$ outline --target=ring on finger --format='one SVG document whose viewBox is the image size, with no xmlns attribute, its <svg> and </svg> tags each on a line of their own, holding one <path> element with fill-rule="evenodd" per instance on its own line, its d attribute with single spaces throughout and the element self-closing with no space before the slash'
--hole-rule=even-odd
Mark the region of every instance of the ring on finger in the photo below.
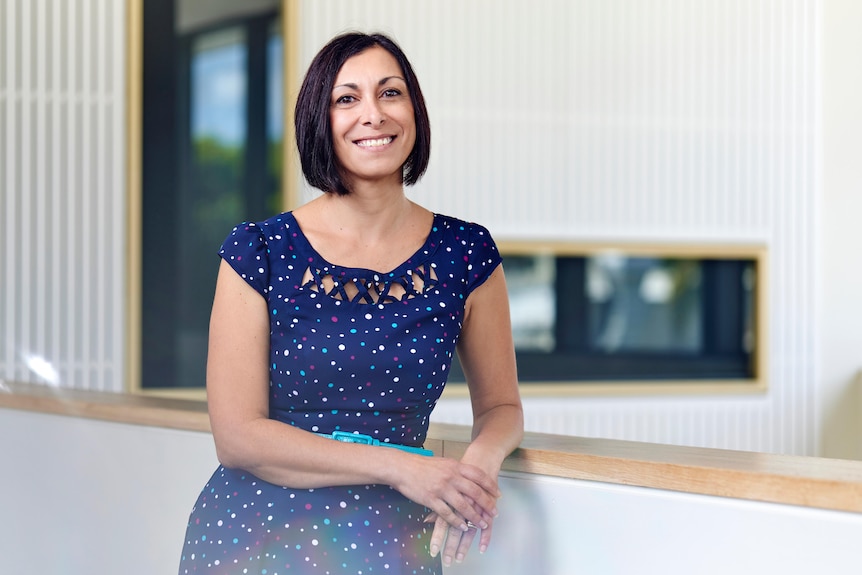
<svg viewBox="0 0 862 575">
<path fill-rule="evenodd" d="M 468 529 L 478 529 L 478 526 L 472 522 L 468 520 L 466 523 Z"/>
</svg>

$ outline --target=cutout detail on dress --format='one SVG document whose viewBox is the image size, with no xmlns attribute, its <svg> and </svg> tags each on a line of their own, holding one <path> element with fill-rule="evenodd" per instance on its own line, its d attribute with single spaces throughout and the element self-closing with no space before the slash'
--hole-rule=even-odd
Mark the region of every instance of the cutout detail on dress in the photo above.
<svg viewBox="0 0 862 575">
<path fill-rule="evenodd" d="M 350 276 L 347 271 L 335 271 L 327 267 L 320 269 L 313 267 L 307 268 L 303 276 L 302 285 L 303 289 L 325 294 L 338 300 L 355 303 L 382 304 L 404 301 L 419 296 L 436 287 L 437 279 L 434 263 L 429 266 L 421 265 L 407 271 L 401 276 L 393 276 L 389 274 L 369 273 L 367 277 Z"/>
</svg>

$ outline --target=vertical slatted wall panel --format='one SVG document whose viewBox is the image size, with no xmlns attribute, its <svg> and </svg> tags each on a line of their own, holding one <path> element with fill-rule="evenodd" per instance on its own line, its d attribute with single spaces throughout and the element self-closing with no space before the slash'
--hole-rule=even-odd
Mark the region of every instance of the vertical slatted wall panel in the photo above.
<svg viewBox="0 0 862 575">
<path fill-rule="evenodd" d="M 770 253 L 770 390 L 764 397 L 527 400 L 528 429 L 693 445 L 811 454 L 817 449 L 814 395 L 814 262 L 818 117 L 818 0 L 604 0 L 517 0 L 303 1 L 301 9 L 303 67 L 330 36 L 347 28 L 391 32 L 410 55 L 423 84 L 433 123 L 433 154 L 428 174 L 411 195 L 433 209 L 486 223 L 499 239 L 544 238 L 603 240 L 763 242 Z M 442 421 L 469 422 L 469 409 L 464 401 L 443 401 L 435 417 Z"/>
<path fill-rule="evenodd" d="M 123 390 L 123 343 L 124 283 L 123 256 L 125 250 L 124 187 L 124 6 L 123 0 L 0 0 L 0 34 L 3 52 L 0 67 L 0 215 L 2 221 L 0 321 L 0 379 L 53 383 L 60 386 L 104 390 Z"/>
</svg>

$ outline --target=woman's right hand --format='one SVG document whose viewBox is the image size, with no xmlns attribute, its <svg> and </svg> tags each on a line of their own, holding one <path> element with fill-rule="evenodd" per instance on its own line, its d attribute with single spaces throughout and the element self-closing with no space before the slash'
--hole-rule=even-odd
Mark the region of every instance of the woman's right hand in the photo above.
<svg viewBox="0 0 862 575">
<path fill-rule="evenodd" d="M 439 457 L 427 457 L 409 454 L 403 454 L 410 457 L 403 465 L 398 465 L 392 470 L 399 476 L 389 484 L 408 498 L 427 507 L 440 518 L 453 527 L 463 531 L 468 531 L 468 521 L 482 529 L 487 529 L 497 515 L 496 501 L 500 495 L 496 480 L 478 467 L 449 458 Z"/>
</svg>

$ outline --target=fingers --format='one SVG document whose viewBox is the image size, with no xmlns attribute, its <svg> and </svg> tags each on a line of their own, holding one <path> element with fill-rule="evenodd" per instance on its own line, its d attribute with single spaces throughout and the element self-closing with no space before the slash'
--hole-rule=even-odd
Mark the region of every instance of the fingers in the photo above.
<svg viewBox="0 0 862 575">
<path fill-rule="evenodd" d="M 495 480 L 479 468 L 472 465 L 462 463 L 460 469 L 462 474 L 480 487 L 492 497 L 495 499 L 500 497 L 501 493 Z"/>
<path fill-rule="evenodd" d="M 497 510 L 495 505 L 491 513 L 485 510 L 476 502 L 468 498 L 468 501 L 472 507 L 473 511 L 481 517 L 479 521 L 465 517 L 468 528 L 475 528 L 483 530 L 488 529 L 491 524 L 498 514 Z"/>
<path fill-rule="evenodd" d="M 470 525 L 467 531 L 463 531 L 438 517 L 432 534 L 430 546 L 430 553 L 432 557 L 442 552 L 442 563 L 448 567 L 454 561 L 459 563 L 463 561 L 479 530 L 476 526 Z M 486 535 L 486 530 L 482 530 L 480 542 L 484 539 L 490 540 L 490 535 Z M 480 547 L 480 551 L 484 552 L 487 547 L 486 541 L 484 548 Z"/>
<path fill-rule="evenodd" d="M 462 531 L 455 529 L 450 526 L 442 553 L 443 565 L 452 565 L 453 559 L 459 562 L 463 560 L 469 545 L 476 533 L 476 528 L 471 528 L 466 531 Z M 466 547 L 464 544 L 466 539 Z"/>
<path fill-rule="evenodd" d="M 464 560 L 469 549 L 476 535 L 480 531 L 475 527 L 471 527 L 465 532 L 461 533 L 456 547 L 454 551 L 454 557 L 455 561 L 460 563 Z M 446 558 L 447 556 L 444 552 L 444 563 L 449 564 L 451 563 L 451 555 L 450 558 L 449 563 L 446 563 Z M 447 543 L 447 551 L 449 548 L 448 541 Z"/>
<path fill-rule="evenodd" d="M 486 551 L 490 543 L 493 525 L 493 518 L 489 518 L 487 522 L 486 526 L 478 530 L 478 526 L 468 522 L 468 527 L 474 534 L 481 531 L 479 542 L 479 550 L 482 554 Z M 467 548 L 474 538 L 470 537 Z M 464 551 L 466 554 L 466 549 Z"/>
<path fill-rule="evenodd" d="M 454 503 L 450 503 L 445 499 L 441 499 L 428 506 L 433 510 L 437 517 L 437 522 L 442 521 L 456 529 L 463 531 L 468 530 L 467 522 L 473 520 L 464 516 L 469 514 L 472 517 L 478 514 L 474 510 L 470 511 L 467 506 Z M 465 513 L 456 512 L 455 506 L 465 510 Z"/>
<path fill-rule="evenodd" d="M 496 483 L 478 469 L 466 465 L 459 469 L 463 473 L 462 478 L 453 485 L 456 491 L 446 503 L 465 520 L 465 524 L 458 526 L 465 531 L 466 521 L 471 521 L 481 528 L 486 529 L 490 523 L 498 514 L 496 503 L 497 499 L 500 495 Z"/>
<path fill-rule="evenodd" d="M 473 523 L 477 528 L 486 529 L 497 514 L 496 507 L 493 500 L 485 504 L 493 506 L 490 511 L 485 508 L 471 497 L 457 493 L 453 495 L 451 502 L 447 502 L 451 515 L 444 512 L 440 513 L 453 527 L 457 527 L 462 531 L 468 531 L 468 523 Z"/>
<path fill-rule="evenodd" d="M 442 487 L 436 500 L 427 505 L 450 525 L 463 531 L 468 531 L 467 521 L 471 522 L 481 529 L 486 529 L 497 515 L 496 498 L 473 481 L 462 475 L 450 480 Z M 498 491 L 494 486 L 494 492 Z"/>
<path fill-rule="evenodd" d="M 445 543 L 447 533 L 451 526 L 442 518 L 433 513 L 428 517 L 435 516 L 434 528 L 429 546 L 430 554 L 433 558 L 437 555 Z"/>
<path fill-rule="evenodd" d="M 493 524 L 486 529 L 482 529 L 479 542 L 479 549 L 480 553 L 485 553 L 487 550 L 491 540 Z"/>
<path fill-rule="evenodd" d="M 432 461 L 422 461 L 423 465 L 410 468 L 414 472 L 403 474 L 404 481 L 396 487 L 408 497 L 427 506 L 433 512 L 425 519 L 427 523 L 435 522 L 429 547 L 433 557 L 442 551 L 447 558 L 457 561 L 465 555 L 479 531 L 483 532 L 479 540 L 486 549 L 490 538 L 490 532 L 486 533 L 498 514 L 496 503 L 499 492 L 496 480 L 480 468 L 453 460 L 441 458 Z M 468 522 L 475 527 L 470 530 Z"/>
</svg>

